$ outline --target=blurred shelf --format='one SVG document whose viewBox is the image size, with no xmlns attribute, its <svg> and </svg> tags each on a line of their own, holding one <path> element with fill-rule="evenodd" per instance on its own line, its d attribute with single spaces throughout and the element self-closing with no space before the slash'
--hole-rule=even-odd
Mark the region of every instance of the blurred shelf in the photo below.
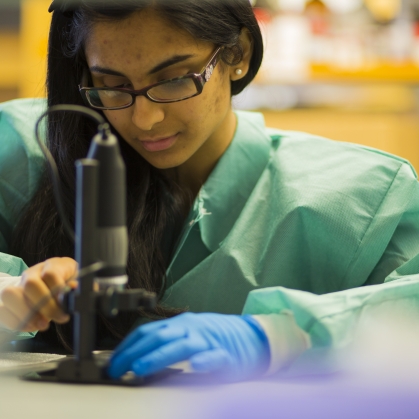
<svg viewBox="0 0 419 419">
<path fill-rule="evenodd" d="M 332 82 L 359 82 L 363 81 L 370 82 L 389 82 L 412 83 L 414 84 L 419 83 L 419 65 L 413 62 L 407 62 L 398 64 L 390 62 L 384 62 L 359 69 L 351 69 L 341 68 L 329 65 L 311 64 L 310 77 L 311 81 Z"/>
<path fill-rule="evenodd" d="M 0 88 L 0 103 L 1 103 L 18 98 L 19 94 L 18 89 L 4 89 Z"/>
<path fill-rule="evenodd" d="M 17 88 L 19 75 L 18 69 L 19 61 L 19 37 L 17 32 L 11 31 L 0 31 L 0 56 L 6 58 L 1 60 L 0 61 L 0 89 L 12 89 Z"/>
<path fill-rule="evenodd" d="M 20 22 L 20 5 L 19 1 L 15 0 L 0 0 L 0 28 L 5 29 L 18 30 Z"/>
<path fill-rule="evenodd" d="M 263 111 L 267 126 L 289 130 L 302 131 L 330 138 L 334 140 L 359 144 L 382 150 L 402 157 L 410 161 L 419 173 L 419 118 L 416 113 L 394 114 L 387 112 L 375 113 L 355 112 L 343 112 L 332 110 L 314 110 Z"/>
<path fill-rule="evenodd" d="M 20 27 L 13 29 L 4 29 L 0 30 L 0 71 L 0 90 L 9 92 L 17 89 L 19 97 L 45 97 L 46 62 L 48 39 L 48 35 L 51 17 L 47 10 L 52 0 L 19 0 L 18 5 Z"/>
<path fill-rule="evenodd" d="M 347 111 L 368 112 L 402 114 L 410 112 L 419 112 L 419 85 L 399 82 L 351 82 L 327 81 L 310 82 L 303 84 L 290 84 L 280 83 L 264 84 L 256 82 L 249 85 L 241 94 L 233 97 L 233 106 L 237 109 L 249 110 L 262 109 L 276 111 L 294 109 L 309 109 L 313 110 L 326 109 L 337 111 Z"/>
</svg>

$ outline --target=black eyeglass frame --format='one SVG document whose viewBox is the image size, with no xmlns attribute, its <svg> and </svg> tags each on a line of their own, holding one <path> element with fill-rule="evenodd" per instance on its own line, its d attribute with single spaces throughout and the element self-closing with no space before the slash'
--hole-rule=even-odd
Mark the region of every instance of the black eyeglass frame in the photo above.
<svg viewBox="0 0 419 419">
<path fill-rule="evenodd" d="M 124 88 L 94 87 L 82 87 L 83 82 L 87 83 L 87 69 L 85 72 L 82 84 L 78 86 L 79 87 L 79 91 L 85 103 L 90 107 L 101 110 L 116 110 L 125 109 L 134 105 L 137 96 L 144 96 L 151 101 L 157 103 L 172 103 L 186 100 L 201 94 L 205 85 L 210 79 L 216 66 L 219 61 L 219 57 L 220 53 L 223 49 L 223 47 L 218 47 L 207 64 L 200 73 L 189 73 L 183 76 L 171 79 L 163 80 L 157 83 L 145 87 L 139 90 L 133 90 Z M 192 79 L 197 89 L 197 93 L 184 98 L 172 100 L 163 100 L 155 99 L 148 95 L 148 91 L 158 86 L 188 78 Z M 120 107 L 99 107 L 91 104 L 88 97 L 88 92 L 93 90 L 94 91 L 116 91 L 129 94 L 132 98 L 131 103 Z"/>
</svg>

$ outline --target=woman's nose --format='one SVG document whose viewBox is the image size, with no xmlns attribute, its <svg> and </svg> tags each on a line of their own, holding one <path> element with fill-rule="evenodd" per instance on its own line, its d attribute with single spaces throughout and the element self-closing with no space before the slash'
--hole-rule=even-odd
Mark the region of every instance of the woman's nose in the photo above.
<svg viewBox="0 0 419 419">
<path fill-rule="evenodd" d="M 155 124 L 163 121 L 165 116 L 163 111 L 162 104 L 153 102 L 143 96 L 138 96 L 133 106 L 133 111 L 132 120 L 135 125 L 143 131 L 151 131 Z"/>
</svg>

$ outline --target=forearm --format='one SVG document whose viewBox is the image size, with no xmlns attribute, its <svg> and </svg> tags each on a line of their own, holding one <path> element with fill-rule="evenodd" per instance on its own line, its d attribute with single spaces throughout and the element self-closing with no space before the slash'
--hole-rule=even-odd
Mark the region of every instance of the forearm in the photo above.
<svg viewBox="0 0 419 419">
<path fill-rule="evenodd" d="M 311 347 L 311 340 L 309 335 L 296 324 L 293 314 L 288 310 L 284 310 L 277 314 L 272 314 L 252 315 L 259 323 L 266 335 L 268 340 L 270 352 L 270 360 L 268 369 L 266 373 L 268 375 L 275 373 L 280 370 L 289 365 L 303 353 Z"/>
<path fill-rule="evenodd" d="M 17 333 L 14 331 L 12 331 L 0 323 L 0 343 L 6 342 L 12 340 L 18 340 L 30 338 L 34 337 L 36 333 L 31 333 L 21 332 Z M 0 305 L 1 303 L 1 292 L 6 288 L 10 286 L 17 286 L 22 278 L 20 277 L 13 277 L 5 273 L 0 272 Z"/>
<path fill-rule="evenodd" d="M 0 272 L 0 294 L 2 290 L 9 286 L 14 286 L 18 285 L 21 279 L 21 276 L 12 276 L 8 274 Z"/>
<path fill-rule="evenodd" d="M 304 358 L 309 359 L 313 356 L 320 356 L 326 368 L 335 368 L 335 359 L 342 350 L 347 350 L 353 342 L 361 324 L 371 318 L 378 319 L 384 312 L 387 316 L 396 315 L 402 311 L 404 315 L 412 318 L 419 317 L 419 275 L 412 275 L 379 285 L 362 287 L 339 292 L 322 295 L 316 295 L 311 293 L 279 287 L 275 287 L 258 290 L 250 293 L 244 309 L 244 314 L 252 314 L 257 318 L 266 319 L 269 326 L 265 328 L 272 350 L 270 372 L 275 372 L 287 366 L 301 371 L 300 367 L 292 362 L 305 352 Z M 278 313 L 283 315 L 281 322 Z M 321 362 L 317 357 L 315 362 Z"/>
</svg>

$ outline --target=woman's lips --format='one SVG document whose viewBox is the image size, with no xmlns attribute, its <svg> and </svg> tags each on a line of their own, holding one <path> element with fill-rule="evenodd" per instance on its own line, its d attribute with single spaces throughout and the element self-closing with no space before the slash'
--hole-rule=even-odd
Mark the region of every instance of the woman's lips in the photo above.
<svg viewBox="0 0 419 419">
<path fill-rule="evenodd" d="M 167 149 L 171 147 L 173 145 L 177 138 L 178 134 L 172 136 L 160 139 L 154 140 L 140 140 L 141 143 L 145 150 L 152 152 L 162 151 Z"/>
</svg>

